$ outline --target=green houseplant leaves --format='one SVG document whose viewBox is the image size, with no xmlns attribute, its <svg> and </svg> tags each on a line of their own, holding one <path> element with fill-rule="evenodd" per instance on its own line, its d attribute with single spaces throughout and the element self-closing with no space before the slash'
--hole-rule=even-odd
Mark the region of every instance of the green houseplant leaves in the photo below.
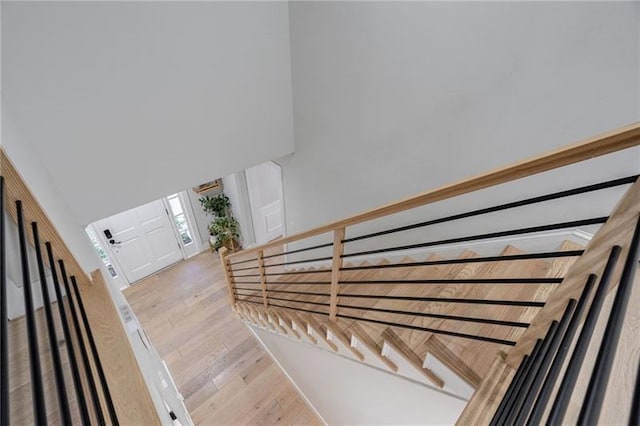
<svg viewBox="0 0 640 426">
<path fill-rule="evenodd" d="M 234 248 L 234 240 L 240 237 L 238 221 L 234 218 L 230 212 L 231 203 L 228 197 L 222 193 L 214 197 L 206 196 L 199 199 L 199 200 L 205 212 L 215 217 L 208 227 L 208 230 L 211 237 L 210 242 L 213 249 L 217 251 L 224 246 Z"/>
</svg>

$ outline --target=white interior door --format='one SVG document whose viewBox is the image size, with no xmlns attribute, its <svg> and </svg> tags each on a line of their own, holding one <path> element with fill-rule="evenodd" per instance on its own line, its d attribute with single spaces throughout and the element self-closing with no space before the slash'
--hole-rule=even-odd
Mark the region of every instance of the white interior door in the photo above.
<svg viewBox="0 0 640 426">
<path fill-rule="evenodd" d="M 262 244 L 283 235 L 282 188 L 281 168 L 273 162 L 268 162 L 246 170 L 246 174 L 249 197 L 256 241 L 257 244 Z"/>
<path fill-rule="evenodd" d="M 158 200 L 96 222 L 96 226 L 101 238 L 106 246 L 109 246 L 120 267 L 130 283 L 137 281 L 182 259 L 183 255 L 177 240 L 162 200 Z"/>
</svg>

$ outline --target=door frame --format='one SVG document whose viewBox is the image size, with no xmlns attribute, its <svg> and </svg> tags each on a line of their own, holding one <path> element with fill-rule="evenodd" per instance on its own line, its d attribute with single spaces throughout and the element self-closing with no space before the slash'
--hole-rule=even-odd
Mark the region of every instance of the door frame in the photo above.
<svg viewBox="0 0 640 426">
<path fill-rule="evenodd" d="M 246 173 L 246 169 L 233 174 L 229 178 L 234 180 L 236 187 L 238 201 L 236 207 L 232 206 L 232 210 L 237 214 L 237 218 L 241 227 L 241 236 L 244 248 L 252 247 L 256 245 L 255 232 L 253 221 Z"/>
<path fill-rule="evenodd" d="M 162 201 L 169 219 L 175 237 L 180 247 L 184 260 L 188 259 L 204 251 L 198 233 L 199 232 L 195 224 L 195 218 L 192 209 L 191 204 L 188 200 L 188 196 L 184 190 L 174 193 L 177 194 L 186 217 L 188 228 L 191 234 L 192 241 L 195 245 L 195 249 L 194 253 L 187 255 L 186 249 L 180 236 L 177 226 L 173 217 L 171 208 L 168 199 L 172 194 L 162 198 Z"/>
<path fill-rule="evenodd" d="M 282 165 L 275 161 L 270 160 L 263 163 L 256 165 L 257 166 L 264 164 L 269 164 L 277 167 L 280 180 L 280 193 L 281 197 L 280 199 L 282 231 L 281 235 L 283 236 L 287 235 L 286 217 L 285 208 L 285 198 L 283 169 Z M 257 244 L 257 239 L 255 227 L 254 207 L 251 198 L 251 191 L 249 187 L 249 181 L 247 172 L 248 168 L 243 171 L 244 180 L 246 187 L 246 195 L 247 209 L 250 219 L 252 229 L 253 227 L 254 240 L 254 244 Z"/>
<path fill-rule="evenodd" d="M 170 223 L 174 238 L 178 244 L 183 260 L 187 259 L 184 246 L 182 242 L 176 226 L 171 213 L 171 209 L 167 198 L 169 197 L 165 197 L 161 199 L 161 200 L 167 216 Z M 182 204 L 182 199 L 181 202 Z"/>
<path fill-rule="evenodd" d="M 102 247 L 105 251 L 112 265 L 116 270 L 118 277 L 129 287 L 132 283 L 128 279 L 126 275 L 123 273 L 123 269 L 119 262 L 117 258 L 112 251 L 111 246 L 106 240 L 104 235 L 99 229 L 97 225 L 98 220 L 89 225 L 94 233 L 98 239 Z"/>
</svg>

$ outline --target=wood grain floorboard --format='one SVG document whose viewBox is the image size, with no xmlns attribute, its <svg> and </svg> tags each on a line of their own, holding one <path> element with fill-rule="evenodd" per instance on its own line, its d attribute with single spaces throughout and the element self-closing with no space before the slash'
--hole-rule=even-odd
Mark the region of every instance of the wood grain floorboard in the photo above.
<svg viewBox="0 0 640 426">
<path fill-rule="evenodd" d="M 34 425 L 28 342 L 26 327 L 26 318 L 22 316 L 9 322 L 8 332 L 9 350 L 10 415 L 12 425 Z M 35 316 L 38 333 L 39 350 L 45 397 L 45 404 L 48 424 L 57 425 L 61 423 L 57 393 L 55 385 L 51 352 L 47 335 L 43 309 L 35 310 Z M 53 303 L 52 307 L 54 320 L 56 328 L 59 348 L 67 392 L 73 421 L 79 422 L 79 414 L 65 344 L 57 311 L 57 303 Z"/>
<path fill-rule="evenodd" d="M 226 424 L 323 424 L 302 398 L 252 334 L 241 321 L 232 316 L 223 274 L 217 256 L 207 253 L 203 253 L 152 276 L 127 289 L 124 294 L 158 352 L 166 362 L 179 390 L 185 398 L 185 403 L 195 423 L 201 425 Z"/>
</svg>

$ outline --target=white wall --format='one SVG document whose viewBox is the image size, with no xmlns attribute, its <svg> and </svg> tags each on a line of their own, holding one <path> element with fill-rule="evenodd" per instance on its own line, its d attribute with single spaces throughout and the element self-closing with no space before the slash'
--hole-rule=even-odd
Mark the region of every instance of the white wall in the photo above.
<svg viewBox="0 0 640 426">
<path fill-rule="evenodd" d="M 17 125 L 44 159 L 51 177 L 83 225 L 189 187 L 293 151 L 288 7 L 286 2 L 54 2 L 36 3 L 4 2 L 2 6 L 2 62 L 3 108 L 11 112 Z"/>
<path fill-rule="evenodd" d="M 361 424 L 426 424 L 431 425 L 454 424 L 465 405 L 465 401 L 388 373 L 380 371 L 357 362 L 308 345 L 292 341 L 287 338 L 255 327 L 251 327 L 262 342 L 278 361 L 303 394 L 327 423 L 332 425 Z"/>
<path fill-rule="evenodd" d="M 527 2 L 292 2 L 290 8 L 296 152 L 283 161 L 288 235 L 442 185 L 638 120 L 638 44 L 637 3 Z M 401 224 L 463 210 L 637 172 L 640 168 L 638 150 L 595 162 L 593 167 L 574 167 L 471 196 L 386 220 L 386 224 Z M 611 195 L 603 202 L 564 205 L 548 211 L 532 210 L 526 215 L 534 224 L 605 213 L 616 197 Z M 483 224 L 484 229 L 500 229 L 523 222 L 520 216 Z M 385 228 L 383 221 L 351 230 L 351 234 Z M 451 235 L 451 228 L 441 228 L 431 235 Z M 468 232 L 457 223 L 455 232 Z"/>
<path fill-rule="evenodd" d="M 7 111 L 3 109 L 1 135 L 3 148 L 43 209 L 74 256 L 85 271 L 91 271 L 99 268 L 99 260 L 74 211 L 66 202 L 61 191 L 49 174 L 45 166 L 45 161 L 38 155 L 31 142 L 23 133 L 19 133 Z M 12 262 L 8 267 L 9 272 L 19 270 L 17 255 L 10 254 L 7 260 Z M 18 276 L 17 271 L 11 278 Z"/>
<path fill-rule="evenodd" d="M 206 214 L 203 209 L 199 201 L 200 198 L 205 195 L 197 194 L 190 189 L 184 190 L 188 195 L 188 199 L 192 209 L 197 229 L 197 238 L 199 238 L 203 247 L 209 247 L 209 240 L 208 225 L 212 220 L 212 216 Z M 216 195 L 221 191 L 206 193 L 210 196 Z"/>
</svg>

